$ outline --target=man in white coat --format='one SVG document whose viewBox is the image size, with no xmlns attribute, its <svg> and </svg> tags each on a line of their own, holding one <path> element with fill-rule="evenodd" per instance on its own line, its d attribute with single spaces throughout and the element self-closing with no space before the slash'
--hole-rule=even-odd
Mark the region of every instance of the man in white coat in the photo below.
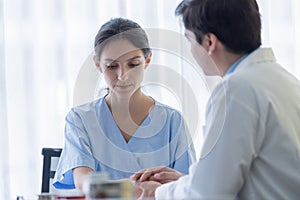
<svg viewBox="0 0 300 200">
<path fill-rule="evenodd" d="M 176 9 L 177 15 L 181 15 L 185 26 L 185 34 L 191 44 L 191 50 L 198 63 L 207 75 L 222 75 L 222 81 L 214 90 L 207 106 L 206 115 L 206 125 L 204 129 L 204 142 L 199 160 L 190 167 L 189 174 L 185 175 L 165 167 L 160 167 L 142 170 L 131 177 L 135 181 L 142 191 L 141 197 L 156 197 L 156 199 L 271 199 L 287 199 L 291 200 L 300 198 L 300 83 L 277 63 L 271 49 L 261 47 L 261 22 L 258 6 L 256 0 L 185 0 Z M 203 62 L 203 51 L 215 62 L 216 68 Z"/>
</svg>

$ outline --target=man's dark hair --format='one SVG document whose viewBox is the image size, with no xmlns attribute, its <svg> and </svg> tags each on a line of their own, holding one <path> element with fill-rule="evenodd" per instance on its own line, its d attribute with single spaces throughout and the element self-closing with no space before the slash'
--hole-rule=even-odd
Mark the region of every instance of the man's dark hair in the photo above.
<svg viewBox="0 0 300 200">
<path fill-rule="evenodd" d="M 175 13 L 178 16 L 182 16 L 184 26 L 195 34 L 197 42 L 201 44 L 203 37 L 207 33 L 214 33 L 217 37 L 223 44 L 229 52 L 236 53 L 248 53 L 258 48 L 261 44 L 261 22 L 259 10 L 256 0 L 183 0 L 177 7 Z"/>
</svg>

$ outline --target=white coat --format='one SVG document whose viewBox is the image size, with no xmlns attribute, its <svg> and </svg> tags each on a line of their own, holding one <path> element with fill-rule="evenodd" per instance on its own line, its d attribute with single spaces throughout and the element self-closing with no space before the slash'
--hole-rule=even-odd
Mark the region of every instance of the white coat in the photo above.
<svg viewBox="0 0 300 200">
<path fill-rule="evenodd" d="M 155 195 L 157 199 L 256 199 L 287 199 L 291 200 L 300 198 L 300 86 L 299 81 L 282 68 L 276 61 L 271 49 L 259 48 L 253 52 L 240 63 L 233 73 L 225 76 L 221 84 L 217 86 L 213 93 L 208 105 L 206 125 L 204 130 L 205 138 L 200 160 L 191 166 L 188 175 L 182 177 L 177 181 L 165 184 L 158 188 Z"/>
</svg>

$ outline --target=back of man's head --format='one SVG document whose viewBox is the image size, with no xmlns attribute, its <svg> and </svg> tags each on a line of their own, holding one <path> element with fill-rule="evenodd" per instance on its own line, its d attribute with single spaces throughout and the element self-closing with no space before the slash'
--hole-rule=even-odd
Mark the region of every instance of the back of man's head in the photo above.
<svg viewBox="0 0 300 200">
<path fill-rule="evenodd" d="M 216 35 L 229 52 L 240 54 L 238 53 L 248 53 L 259 47 L 261 44 L 261 21 L 258 6 L 256 0 L 184 0 L 177 6 L 175 13 L 177 15 L 181 15 L 186 29 L 191 30 L 196 35 L 197 42 L 201 44 L 203 37 L 206 33 L 212 33 Z"/>
</svg>

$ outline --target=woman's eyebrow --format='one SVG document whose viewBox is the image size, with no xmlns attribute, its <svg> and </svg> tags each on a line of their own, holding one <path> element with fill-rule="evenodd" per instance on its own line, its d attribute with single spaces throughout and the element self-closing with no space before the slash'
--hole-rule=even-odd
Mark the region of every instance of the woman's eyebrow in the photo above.
<svg viewBox="0 0 300 200">
<path fill-rule="evenodd" d="M 108 58 L 105 58 L 104 61 L 107 61 L 112 62 L 116 61 L 116 60 Z"/>
<path fill-rule="evenodd" d="M 141 56 L 135 56 L 126 60 L 128 61 L 132 60 L 143 57 Z"/>
<path fill-rule="evenodd" d="M 109 58 L 105 58 L 104 60 L 103 58 L 103 61 L 108 62 L 117 62 L 118 60 L 113 59 Z M 133 60 L 136 59 L 143 57 L 141 56 L 136 56 L 132 57 L 126 60 L 127 61 Z"/>
</svg>

